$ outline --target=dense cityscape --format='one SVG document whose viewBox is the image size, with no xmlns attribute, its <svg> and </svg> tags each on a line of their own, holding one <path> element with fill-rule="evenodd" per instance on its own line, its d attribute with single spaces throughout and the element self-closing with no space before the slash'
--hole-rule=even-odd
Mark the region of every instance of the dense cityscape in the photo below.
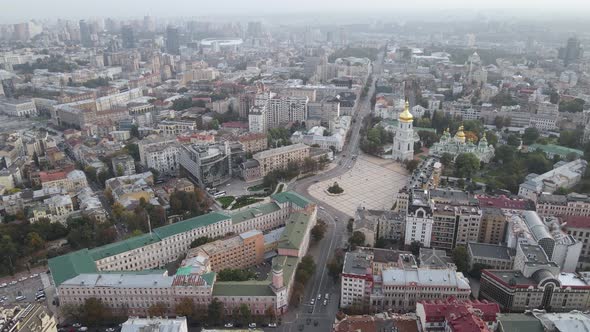
<svg viewBox="0 0 590 332">
<path fill-rule="evenodd" d="M 226 0 L 203 7 L 219 9 L 215 14 L 183 12 L 157 14 L 157 7 L 127 13 L 127 3 L 107 15 L 87 9 L 34 7 L 27 19 L 17 4 L 0 17 L 0 332 L 172 332 L 217 331 L 543 332 L 590 331 L 590 55 L 584 50 L 590 39 L 590 25 L 580 13 L 572 15 L 475 9 L 385 11 L 364 4 L 357 16 L 343 7 L 331 12 L 321 4 L 315 15 L 307 0 L 297 12 L 287 1 L 283 12 L 272 6 L 258 13 L 219 14 Z"/>
</svg>

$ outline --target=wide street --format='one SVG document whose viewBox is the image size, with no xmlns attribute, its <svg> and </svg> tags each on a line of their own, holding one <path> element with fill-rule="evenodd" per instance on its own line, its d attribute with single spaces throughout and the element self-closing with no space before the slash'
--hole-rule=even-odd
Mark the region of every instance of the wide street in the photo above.
<svg viewBox="0 0 590 332">
<path fill-rule="evenodd" d="M 326 265 L 332 257 L 335 249 L 344 246 L 347 240 L 346 225 L 348 220 L 352 215 L 341 210 L 327 202 L 322 202 L 310 195 L 310 187 L 316 183 L 325 181 L 342 176 L 351 170 L 357 161 L 360 150 L 360 130 L 365 116 L 369 115 L 371 109 L 370 98 L 374 92 L 374 82 L 381 72 L 381 67 L 384 53 L 380 53 L 373 65 L 373 80 L 366 96 L 359 98 L 356 111 L 353 116 L 354 122 L 351 130 L 351 134 L 338 160 L 338 165 L 330 170 L 320 174 L 300 180 L 289 185 L 288 190 L 294 191 L 319 204 L 318 219 L 322 219 L 328 224 L 328 229 L 324 238 L 320 243 L 311 246 L 309 254 L 313 256 L 317 266 L 316 271 L 306 286 L 304 298 L 297 309 L 293 310 L 283 317 L 283 323 L 279 330 L 284 331 L 326 331 L 330 329 L 339 306 L 339 283 L 332 280 L 328 273 Z M 329 299 L 327 305 L 323 305 L 325 294 L 329 294 Z M 315 299 L 315 305 L 310 305 L 311 299 Z"/>
</svg>

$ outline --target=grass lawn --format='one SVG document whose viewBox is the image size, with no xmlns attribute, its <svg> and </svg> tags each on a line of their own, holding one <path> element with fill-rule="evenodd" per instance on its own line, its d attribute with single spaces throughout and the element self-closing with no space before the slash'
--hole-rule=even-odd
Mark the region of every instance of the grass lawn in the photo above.
<svg viewBox="0 0 590 332">
<path fill-rule="evenodd" d="M 267 188 L 268 187 L 266 187 L 262 184 L 257 184 L 259 185 L 255 185 L 247 188 L 248 191 L 261 191 Z"/>
<path fill-rule="evenodd" d="M 221 205 L 223 209 L 225 209 L 230 206 L 230 205 L 235 199 L 235 197 L 233 196 L 225 196 L 217 199 L 217 200 Z"/>
<path fill-rule="evenodd" d="M 263 201 L 263 199 L 249 196 L 243 196 L 238 198 L 234 204 L 231 209 L 233 210 L 236 209 L 250 205 L 256 203 Z"/>
</svg>

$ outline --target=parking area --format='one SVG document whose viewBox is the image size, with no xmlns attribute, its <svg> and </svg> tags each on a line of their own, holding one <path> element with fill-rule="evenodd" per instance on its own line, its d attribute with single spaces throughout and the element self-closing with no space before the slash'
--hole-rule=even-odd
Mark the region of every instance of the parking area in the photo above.
<svg viewBox="0 0 590 332">
<path fill-rule="evenodd" d="M 34 274 L 34 275 L 27 277 L 23 280 L 24 277 L 7 284 L 5 287 L 0 288 L 0 298 L 7 297 L 3 302 L 4 305 L 7 305 L 15 303 L 24 303 L 35 302 L 36 298 L 36 294 L 40 289 L 46 289 L 39 274 Z M 17 300 L 18 297 L 21 300 Z M 25 299 L 20 298 L 21 296 Z"/>
<path fill-rule="evenodd" d="M 350 170 L 339 177 L 313 184 L 309 189 L 310 194 L 315 198 L 328 204 L 352 217 L 355 215 L 356 209 L 360 206 L 370 209 L 391 209 L 398 192 L 402 187 L 406 185 L 409 174 L 403 165 L 397 162 L 392 161 L 366 155 L 360 155 L 356 163 Z M 328 195 L 326 191 L 334 182 L 338 182 L 339 186 L 344 189 L 344 193 L 337 196 Z"/>
</svg>

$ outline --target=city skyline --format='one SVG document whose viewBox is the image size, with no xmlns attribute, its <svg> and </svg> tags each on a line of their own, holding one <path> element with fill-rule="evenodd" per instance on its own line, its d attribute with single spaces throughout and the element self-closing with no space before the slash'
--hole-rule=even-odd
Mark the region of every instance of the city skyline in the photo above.
<svg viewBox="0 0 590 332">
<path fill-rule="evenodd" d="M 202 3 L 192 4 L 177 0 L 165 2 L 149 1 L 138 7 L 135 2 L 120 2 L 109 0 L 99 2 L 79 1 L 72 3 L 66 0 L 59 0 L 49 3 L 38 0 L 23 2 L 14 2 L 3 5 L 5 14 L 0 14 L 0 22 L 12 23 L 24 19 L 89 18 L 108 17 L 127 18 L 142 17 L 146 15 L 157 17 L 197 17 L 211 15 L 221 18 L 229 16 L 240 16 L 261 17 L 272 14 L 289 13 L 286 15 L 311 13 L 319 15 L 334 13 L 361 15 L 369 14 L 374 17 L 385 16 L 396 16 L 402 13 L 415 16 L 437 18 L 437 14 L 458 11 L 457 15 L 479 12 L 489 15 L 513 17 L 526 17 L 538 15 L 548 15 L 547 18 L 557 19 L 570 16 L 581 17 L 590 10 L 590 4 L 574 0 L 566 0 L 558 3 L 546 0 L 538 1 L 513 1 L 503 0 L 491 2 L 484 5 L 462 0 L 453 0 L 442 3 L 432 0 L 420 0 L 409 3 L 399 3 L 381 0 L 371 1 L 371 7 L 365 7 L 352 0 L 315 2 L 310 0 L 280 2 L 265 0 L 251 0 L 245 1 L 223 0 L 212 3 Z M 118 9 L 113 12 L 113 7 Z"/>
</svg>

